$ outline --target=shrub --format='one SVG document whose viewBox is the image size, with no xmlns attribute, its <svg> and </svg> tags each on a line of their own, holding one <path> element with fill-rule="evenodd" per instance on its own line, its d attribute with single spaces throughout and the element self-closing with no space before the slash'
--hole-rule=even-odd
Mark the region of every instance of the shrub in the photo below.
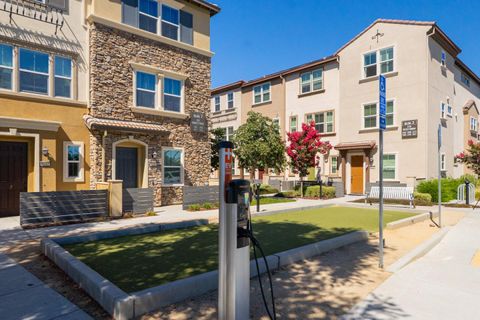
<svg viewBox="0 0 480 320">
<path fill-rule="evenodd" d="M 193 204 L 189 206 L 188 209 L 190 211 L 199 211 L 201 210 L 201 206 L 198 204 Z"/>
<path fill-rule="evenodd" d="M 275 194 L 279 192 L 279 190 L 269 185 L 263 184 L 260 187 L 260 193 L 261 195 L 268 194 Z"/>
<path fill-rule="evenodd" d="M 294 198 L 299 196 L 299 193 L 297 191 L 293 190 L 288 190 L 290 191 L 285 191 L 277 193 L 275 196 L 276 197 L 293 198 Z"/>
<path fill-rule="evenodd" d="M 414 201 L 415 205 L 422 206 L 431 206 L 432 204 L 432 197 L 430 194 L 426 193 L 414 192 Z"/>
<path fill-rule="evenodd" d="M 312 186 L 306 187 L 304 194 L 305 197 L 310 198 L 319 197 L 320 191 L 320 186 L 316 185 L 318 186 Z M 335 197 L 335 187 L 323 186 L 322 187 L 322 197 L 326 199 L 330 199 Z"/>
<path fill-rule="evenodd" d="M 445 178 L 441 179 L 442 195 L 441 202 L 446 202 L 457 199 L 457 190 L 458 186 L 464 183 L 466 177 L 472 184 L 478 185 L 479 180 L 471 175 L 464 175 L 457 179 L 449 178 Z M 417 191 L 421 193 L 427 193 L 431 195 L 433 202 L 438 202 L 438 179 L 429 180 L 423 181 L 417 186 Z"/>
<path fill-rule="evenodd" d="M 202 204 L 201 207 L 203 209 L 209 210 L 214 209 L 219 207 L 217 203 L 212 203 L 206 202 Z"/>
<path fill-rule="evenodd" d="M 154 211 L 150 211 L 145 214 L 148 216 L 156 216 L 157 215 Z"/>
</svg>

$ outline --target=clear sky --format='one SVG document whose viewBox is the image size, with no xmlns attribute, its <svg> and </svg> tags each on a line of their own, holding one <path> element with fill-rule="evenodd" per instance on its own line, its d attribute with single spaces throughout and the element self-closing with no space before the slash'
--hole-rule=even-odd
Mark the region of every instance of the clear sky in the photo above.
<svg viewBox="0 0 480 320">
<path fill-rule="evenodd" d="M 222 11 L 213 18 L 211 24 L 211 34 L 212 50 L 215 54 L 212 61 L 212 86 L 215 87 L 239 80 L 248 80 L 330 55 L 378 18 L 411 20 L 436 21 L 442 29 L 462 50 L 459 56 L 476 74 L 480 76 L 480 0 L 462 1 L 430 0 L 404 0 L 393 1 L 359 0 L 355 1 L 337 0 L 330 1 L 322 0 L 211 0 L 221 7 Z"/>
</svg>

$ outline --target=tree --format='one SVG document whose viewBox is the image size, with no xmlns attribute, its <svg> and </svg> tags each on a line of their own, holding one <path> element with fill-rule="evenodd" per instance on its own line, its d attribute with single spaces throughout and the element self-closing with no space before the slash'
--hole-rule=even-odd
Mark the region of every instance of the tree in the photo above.
<svg viewBox="0 0 480 320">
<path fill-rule="evenodd" d="M 213 172 L 219 168 L 219 152 L 218 148 L 221 141 L 225 140 L 225 129 L 221 128 L 217 128 L 210 130 L 211 138 L 210 137 L 211 153 L 211 171 Z"/>
<path fill-rule="evenodd" d="M 299 174 L 301 182 L 303 178 L 309 174 L 309 169 L 318 165 L 320 157 L 317 154 L 327 154 L 332 147 L 330 143 L 321 141 L 321 134 L 316 130 L 314 120 L 309 124 L 302 123 L 302 131 L 290 132 L 287 133 L 288 141 L 289 143 L 286 152 L 290 159 L 289 164 L 291 166 L 293 173 Z M 301 193 L 303 197 L 303 183 L 301 183 Z"/>
<path fill-rule="evenodd" d="M 248 169 L 251 174 L 256 170 L 262 170 L 270 168 L 278 172 L 282 171 L 286 163 L 285 150 L 285 145 L 280 135 L 277 125 L 273 123 L 272 119 L 255 112 L 249 111 L 246 123 L 240 126 L 234 135 L 233 140 L 235 144 L 234 154 L 240 168 Z"/>
<path fill-rule="evenodd" d="M 476 175 L 480 175 L 480 142 L 475 143 L 471 140 L 468 140 L 468 146 L 467 150 L 455 156 L 456 161 L 460 163 L 466 164 L 468 168 L 472 169 L 475 173 Z"/>
</svg>

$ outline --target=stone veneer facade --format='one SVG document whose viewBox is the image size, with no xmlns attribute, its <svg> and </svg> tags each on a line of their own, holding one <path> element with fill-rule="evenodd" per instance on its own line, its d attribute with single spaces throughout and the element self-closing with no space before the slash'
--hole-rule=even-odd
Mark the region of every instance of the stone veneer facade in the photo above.
<svg viewBox="0 0 480 320">
<path fill-rule="evenodd" d="M 165 128 L 166 133 L 137 133 L 109 130 L 105 140 L 105 165 L 106 179 L 112 179 L 112 143 L 130 137 L 148 144 L 148 186 L 154 189 L 155 205 L 166 205 L 182 202 L 182 188 L 162 186 L 162 147 L 178 147 L 184 149 L 184 185 L 207 185 L 210 172 L 210 147 L 208 134 L 192 133 L 190 127 L 190 119 L 178 119 L 161 116 L 136 113 L 132 112 L 134 90 L 133 85 L 134 71 L 130 63 L 133 62 L 187 75 L 184 87 L 184 110 L 186 114 L 196 111 L 204 113 L 209 123 L 210 95 L 210 81 L 211 59 L 205 56 L 95 23 L 90 26 L 89 36 L 90 64 L 90 93 L 89 114 L 95 117 L 158 124 Z M 102 131 L 91 130 L 90 142 L 91 146 L 90 158 L 91 162 L 91 188 L 102 179 Z"/>
</svg>

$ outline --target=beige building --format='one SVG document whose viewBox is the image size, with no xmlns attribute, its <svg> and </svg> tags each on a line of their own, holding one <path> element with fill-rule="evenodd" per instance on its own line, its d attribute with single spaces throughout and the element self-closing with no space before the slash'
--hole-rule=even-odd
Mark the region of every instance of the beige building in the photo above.
<svg viewBox="0 0 480 320">
<path fill-rule="evenodd" d="M 443 137 L 441 152 L 441 171 L 444 176 L 458 177 L 467 172 L 465 166 L 454 162 L 454 156 L 465 149 L 469 139 L 478 139 L 478 108 L 480 101 L 480 79 L 457 57 L 461 50 L 434 22 L 423 22 L 379 19 L 372 24 L 343 46 L 332 56 L 266 76 L 266 80 L 279 79 L 274 83 L 280 88 L 275 95 L 283 98 L 284 102 L 256 109 L 272 118 L 281 117 L 283 132 L 297 130 L 302 122 L 314 120 L 318 129 L 334 147 L 330 154 L 323 158 L 319 166 L 323 176 L 342 179 L 346 192 L 356 194 L 366 193 L 370 184 L 378 181 L 378 108 L 378 77 L 381 72 L 387 78 L 387 128 L 384 134 L 384 179 L 390 183 L 404 183 L 413 186 L 419 181 L 436 177 L 438 172 L 437 131 L 440 123 Z M 242 89 L 244 102 L 252 101 L 251 90 Z M 249 105 L 245 104 L 241 114 L 246 115 Z M 256 110 L 253 102 L 251 109 Z M 262 80 L 254 80 L 256 84 Z"/>
</svg>

